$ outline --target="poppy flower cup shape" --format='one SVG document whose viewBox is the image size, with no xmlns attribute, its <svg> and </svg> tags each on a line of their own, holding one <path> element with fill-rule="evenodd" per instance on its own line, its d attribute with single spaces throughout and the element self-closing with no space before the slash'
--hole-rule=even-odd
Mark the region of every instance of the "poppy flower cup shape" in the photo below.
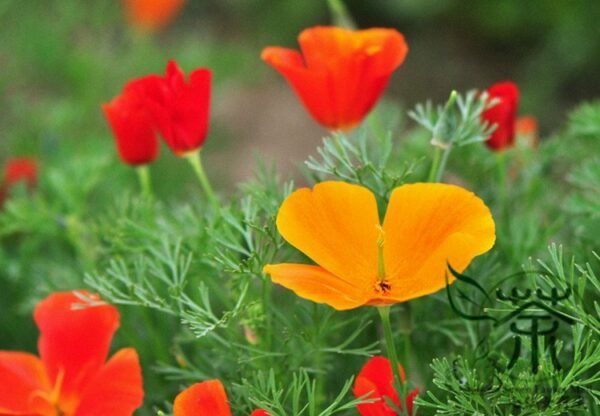
<svg viewBox="0 0 600 416">
<path fill-rule="evenodd" d="M 488 96 L 490 100 L 494 99 L 499 100 L 497 104 L 483 112 L 481 119 L 491 125 L 496 125 L 496 127 L 486 142 L 487 147 L 495 151 L 500 151 L 513 146 L 515 137 L 515 125 L 517 117 L 518 104 L 519 100 L 519 91 L 517 86 L 513 82 L 508 81 L 500 83 L 496 83 L 487 89 Z"/>
<path fill-rule="evenodd" d="M 142 403 L 143 395 L 141 371 L 136 351 L 129 347 L 118 351 L 106 362 L 111 341 L 119 325 L 119 314 L 114 306 L 102 303 L 98 297 L 81 291 L 81 295 L 90 300 L 90 304 L 70 292 L 61 292 L 50 295 L 35 307 L 34 319 L 40 331 L 38 346 L 40 358 L 25 352 L 0 351 L 0 415 L 69 416 L 130 416 Z"/>
<path fill-rule="evenodd" d="M 204 68 L 199 68 L 191 72 L 187 81 L 184 73 L 174 60 L 170 60 L 167 65 L 165 77 L 151 76 L 143 78 L 139 85 L 146 97 L 148 109 L 152 117 L 154 125 L 161 134 L 169 148 L 178 156 L 183 156 L 189 153 L 199 150 L 204 143 L 208 134 L 211 85 L 211 70 Z"/>
<path fill-rule="evenodd" d="M 402 64 L 408 51 L 403 35 L 394 29 L 375 28 L 354 31 L 336 27 L 315 27 L 304 30 L 298 39 L 301 51 L 277 47 L 267 47 L 262 52 L 262 59 L 282 74 L 294 90 L 311 115 L 322 125 L 331 130 L 349 130 L 358 125 L 374 106 L 384 91 L 394 70 Z"/>
<path fill-rule="evenodd" d="M 151 32 L 159 30 L 168 25 L 178 14 L 185 3 L 185 0 L 123 0 L 123 2 L 127 19 L 132 26 L 141 30 Z"/>
<path fill-rule="evenodd" d="M 124 163 L 134 166 L 143 165 L 153 162 L 159 156 L 159 143 L 146 107 L 145 86 L 146 82 L 157 82 L 155 75 L 141 79 L 129 82 L 125 87 L 121 95 L 114 98 L 111 102 L 102 105 L 105 116 L 113 132 L 119 156 Z"/>
<path fill-rule="evenodd" d="M 175 398 L 173 409 L 174 416 L 232 416 L 224 386 L 220 381 L 216 380 L 210 380 L 195 384 L 182 392 Z M 266 411 L 259 409 L 252 412 L 250 416 L 270 416 Z"/>
<path fill-rule="evenodd" d="M 350 309 L 366 305 L 382 306 L 406 301 L 433 293 L 446 286 L 446 272 L 448 263 L 461 273 L 475 257 L 488 251 L 495 243 L 495 225 L 489 209 L 476 195 L 460 187 L 446 184 L 422 183 L 402 185 L 392 192 L 383 224 L 381 226 L 375 195 L 365 187 L 344 182 L 330 181 L 317 184 L 313 189 L 303 188 L 292 193 L 280 207 L 276 221 L 278 230 L 285 240 L 302 252 L 318 265 L 284 264 L 266 265 L 263 270 L 275 282 L 295 292 L 298 296 L 342 310 Z M 450 283 L 455 279 L 448 275 Z"/>
<path fill-rule="evenodd" d="M 363 367 L 357 377 L 354 384 L 353 393 L 357 398 L 367 396 L 364 398 L 370 400 L 377 399 L 369 403 L 365 403 L 357 405 L 357 410 L 361 416 L 396 416 L 397 412 L 388 404 L 386 400 L 393 402 L 398 409 L 403 410 L 404 408 L 394 387 L 394 381 L 392 369 L 390 362 L 386 357 L 376 356 L 370 359 Z M 413 416 L 413 403 L 415 398 L 419 392 L 418 388 L 408 393 L 405 401 L 408 415 Z M 403 368 L 399 365 L 400 375 L 404 384 L 405 380 Z"/>
</svg>

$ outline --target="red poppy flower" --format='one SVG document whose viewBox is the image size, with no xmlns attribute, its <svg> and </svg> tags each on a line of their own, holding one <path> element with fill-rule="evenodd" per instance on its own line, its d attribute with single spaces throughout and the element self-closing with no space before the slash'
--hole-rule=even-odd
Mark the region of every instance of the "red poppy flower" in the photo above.
<svg viewBox="0 0 600 416">
<path fill-rule="evenodd" d="M 196 69 L 190 73 L 189 82 L 186 82 L 185 75 L 175 61 L 171 60 L 167 64 L 165 77 L 160 78 L 160 83 L 152 78 L 146 78 L 143 87 L 146 92 L 147 104 L 153 119 L 154 124 L 164 138 L 166 143 L 176 155 L 180 156 L 199 149 L 205 141 L 208 132 L 211 79 L 211 74 L 210 70 L 203 68 Z"/>
<path fill-rule="evenodd" d="M 268 47 L 264 49 L 261 58 L 280 72 L 292 87 L 312 116 L 325 127 L 334 130 L 348 130 L 356 126 L 373 107 L 385 89 L 393 71 L 402 64 L 408 51 L 404 38 L 397 30 L 377 28 L 354 31 L 336 27 L 315 27 L 304 30 L 299 36 L 298 41 L 302 52 L 278 47 Z"/>
<path fill-rule="evenodd" d="M 22 157 L 24 158 L 14 158 L 7 161 L 4 168 L 4 180 L 3 184 L 8 188 L 20 182 L 24 182 L 30 190 L 37 184 L 38 165 L 35 159 Z"/>
<path fill-rule="evenodd" d="M 519 97 L 519 91 L 517 86 L 513 82 L 507 81 L 501 83 L 497 83 L 488 88 L 487 92 L 490 100 L 497 99 L 498 103 L 491 108 L 485 111 L 482 115 L 482 120 L 492 124 L 496 124 L 496 128 L 486 142 L 487 146 L 495 151 L 500 151 L 513 145 L 515 134 L 515 126 Z"/>
<path fill-rule="evenodd" d="M 159 83 L 158 76 L 149 76 L 131 82 L 126 85 L 121 95 L 114 98 L 111 102 L 102 105 L 105 116 L 113 132 L 120 158 L 124 163 L 134 166 L 152 163 L 159 155 L 159 144 L 146 108 L 146 99 L 145 92 L 147 83 Z"/>
<path fill-rule="evenodd" d="M 131 348 L 121 349 L 106 361 L 112 337 L 119 325 L 119 313 L 114 306 L 102 303 L 98 297 L 82 291 L 85 301 L 71 292 L 60 292 L 51 295 L 37 305 L 33 316 L 40 331 L 38 346 L 41 358 L 22 352 L 0 351 L 0 415 L 71 416 L 95 416 L 99 415 L 130 416 L 142 403 L 143 395 L 141 371 L 136 351 Z"/>
<path fill-rule="evenodd" d="M 215 379 L 195 384 L 183 391 L 175 398 L 173 409 L 174 416 L 231 416 L 231 411 L 229 406 L 227 396 L 223 385 L 219 380 Z M 270 416 L 265 410 L 259 409 L 252 412 L 250 416 Z"/>
<path fill-rule="evenodd" d="M 379 356 L 374 356 L 363 367 L 357 377 L 354 384 L 353 393 L 356 397 L 361 397 L 367 395 L 366 399 L 377 399 L 375 402 L 360 404 L 357 407 L 359 413 L 363 416 L 394 416 L 398 414 L 386 403 L 386 399 L 390 400 L 400 409 L 404 408 L 393 385 L 394 381 L 391 365 L 387 358 Z M 413 403 L 415 398 L 419 392 L 418 388 L 409 392 L 406 398 L 406 404 L 409 416 L 413 414 Z M 399 366 L 401 378 L 403 383 L 405 382 L 404 370 Z"/>
<path fill-rule="evenodd" d="M 149 31 L 155 31 L 160 29 L 169 24 L 177 15 L 183 7 L 185 0 L 124 0 L 124 4 L 126 16 L 131 25 L 139 29 Z"/>
</svg>

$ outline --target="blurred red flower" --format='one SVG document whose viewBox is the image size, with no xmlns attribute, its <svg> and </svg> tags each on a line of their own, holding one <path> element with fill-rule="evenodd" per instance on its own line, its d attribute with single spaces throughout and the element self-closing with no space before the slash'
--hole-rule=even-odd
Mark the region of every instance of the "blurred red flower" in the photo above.
<svg viewBox="0 0 600 416">
<path fill-rule="evenodd" d="M 304 30 L 298 37 L 301 51 L 278 47 L 267 47 L 262 52 L 261 58 L 281 73 L 291 86 L 312 116 L 321 124 L 330 130 L 349 130 L 358 125 L 376 103 L 386 87 L 393 71 L 402 64 L 408 51 L 403 35 L 394 29 L 375 28 L 354 31 L 336 27 L 314 27 Z"/>
<path fill-rule="evenodd" d="M 496 128 L 486 142 L 487 146 L 495 151 L 500 151 L 513 145 L 515 136 L 515 124 L 517 113 L 519 97 L 519 91 L 517 85 L 510 81 L 497 83 L 488 88 L 487 91 L 490 100 L 497 99 L 498 103 L 482 113 L 482 120 L 488 122 L 490 125 L 495 124 Z"/>
<path fill-rule="evenodd" d="M 174 416 L 197 416 L 201 415 L 220 416 L 231 416 L 231 412 L 225 390 L 221 381 L 214 379 L 195 384 L 180 393 L 175 399 L 173 409 Z M 252 412 L 250 416 L 270 416 L 265 410 L 259 409 Z"/>
<path fill-rule="evenodd" d="M 40 331 L 38 346 L 40 358 L 25 352 L 0 351 L 0 415 L 71 416 L 89 416 L 96 415 L 129 416 L 142 404 L 143 395 L 141 371 L 136 351 L 131 348 L 121 349 L 106 362 L 112 337 L 119 325 L 119 313 L 115 307 L 104 303 L 96 296 L 80 291 L 78 296 L 71 292 L 60 292 L 52 294 L 37 305 L 34 312 L 34 319 Z"/>
<path fill-rule="evenodd" d="M 152 116 L 155 127 L 159 130 L 166 143 L 176 155 L 181 156 L 199 149 L 204 143 L 208 134 L 211 81 L 211 73 L 209 69 L 199 68 L 191 72 L 189 76 L 189 82 L 186 82 L 184 73 L 174 60 L 169 60 L 166 69 L 166 75 L 162 77 L 150 78 L 146 77 L 143 87 L 145 89 L 148 108 Z"/>
<path fill-rule="evenodd" d="M 380 356 L 374 356 L 363 367 L 357 377 L 354 384 L 353 393 L 356 397 L 361 397 L 366 395 L 366 399 L 377 399 L 375 402 L 360 404 L 357 407 L 359 413 L 363 416 L 396 416 L 397 412 L 390 406 L 386 403 L 386 399 L 392 401 L 399 409 L 403 409 L 403 406 L 394 387 L 394 382 L 391 364 L 387 358 Z M 407 411 L 409 415 L 413 415 L 413 401 L 419 392 L 418 388 L 408 393 L 406 400 Z M 403 384 L 405 381 L 405 377 L 403 369 L 399 364 L 400 373 Z"/>
<path fill-rule="evenodd" d="M 159 144 L 146 108 L 146 101 L 144 85 L 153 82 L 158 82 L 155 76 L 148 76 L 128 83 L 123 90 L 122 94 L 116 97 L 110 102 L 102 105 L 105 116 L 113 132 L 120 158 L 124 163 L 134 166 L 152 163 L 159 155 Z"/>
<path fill-rule="evenodd" d="M 132 26 L 144 31 L 156 31 L 166 26 L 178 15 L 186 0 L 124 0 L 123 3 L 127 19 Z"/>
<path fill-rule="evenodd" d="M 32 158 L 21 157 L 9 159 L 4 166 L 4 176 L 2 181 L 0 184 L 0 207 L 2 206 L 10 191 L 10 188 L 20 183 L 24 183 L 30 192 L 36 186 L 38 173 L 38 164 L 36 160 Z"/>
<path fill-rule="evenodd" d="M 4 168 L 4 177 L 3 184 L 8 188 L 20 182 L 24 182 L 29 189 L 33 189 L 37 183 L 38 165 L 36 159 L 23 157 L 21 158 L 12 158 L 7 161 Z"/>
</svg>

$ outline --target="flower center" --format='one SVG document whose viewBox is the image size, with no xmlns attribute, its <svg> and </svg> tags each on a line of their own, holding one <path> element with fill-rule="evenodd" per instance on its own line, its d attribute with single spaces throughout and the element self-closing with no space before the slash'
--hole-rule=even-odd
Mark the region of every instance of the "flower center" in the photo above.
<svg viewBox="0 0 600 416">
<path fill-rule="evenodd" d="M 54 385 L 51 391 L 36 390 L 33 394 L 34 397 L 39 397 L 43 400 L 50 404 L 54 409 L 56 413 L 56 416 L 65 416 L 66 414 L 60 407 L 59 402 L 60 394 L 64 378 L 64 370 L 61 369 L 57 375 Z"/>
<path fill-rule="evenodd" d="M 382 281 L 378 281 L 375 285 L 375 291 L 380 294 L 387 294 L 391 289 L 391 284 L 386 280 L 380 280 Z"/>
</svg>

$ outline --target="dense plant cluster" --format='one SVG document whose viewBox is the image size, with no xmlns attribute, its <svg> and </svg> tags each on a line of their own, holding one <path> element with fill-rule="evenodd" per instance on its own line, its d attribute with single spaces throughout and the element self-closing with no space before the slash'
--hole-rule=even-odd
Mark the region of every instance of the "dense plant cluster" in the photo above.
<svg viewBox="0 0 600 416">
<path fill-rule="evenodd" d="M 230 189 L 211 185 L 212 172 L 201 163 L 210 139 L 211 71 L 203 67 L 185 73 L 174 60 L 168 62 L 165 75 L 138 74 L 95 109 L 107 119 L 104 142 L 113 136 L 117 151 L 106 146 L 61 149 L 51 162 L 38 157 L 8 161 L 0 192 L 0 305 L 0 385 L 0 414 L 72 414 L 143 415 L 369 415 L 600 415 L 600 255 L 596 238 L 600 229 L 600 102 L 583 103 L 570 113 L 568 122 L 551 137 L 541 137 L 530 119 L 518 122 L 519 88 L 511 80 L 466 92 L 450 91 L 445 103 L 425 102 L 406 112 L 391 101 L 377 104 L 393 73 L 409 51 L 402 35 L 394 29 L 355 30 L 321 26 L 305 30 L 298 38 L 302 51 L 268 46 L 261 58 L 282 74 L 313 118 L 331 131 L 293 177 L 282 177 L 268 162 L 257 161 L 254 177 Z M 514 299 L 526 292 L 563 298 L 548 310 L 565 323 L 548 337 L 520 339 L 496 318 L 516 309 Z M 182 196 L 161 189 L 160 139 L 199 181 Z M 165 11 L 136 9 L 142 2 L 126 1 L 129 21 L 146 32 L 160 29 L 183 6 L 181 1 L 164 1 Z M 330 2 L 339 22 L 349 25 L 351 20 L 340 2 Z M 38 332 L 29 316 L 33 310 L 39 334 L 39 357 L 14 351 L 33 351 Z M 108 354 L 114 332 L 116 346 L 124 349 Z M 120 171 L 117 155 L 132 169 Z M 527 313 L 541 312 L 539 305 L 526 308 Z M 128 177 L 138 174 L 139 185 Z"/>
</svg>

